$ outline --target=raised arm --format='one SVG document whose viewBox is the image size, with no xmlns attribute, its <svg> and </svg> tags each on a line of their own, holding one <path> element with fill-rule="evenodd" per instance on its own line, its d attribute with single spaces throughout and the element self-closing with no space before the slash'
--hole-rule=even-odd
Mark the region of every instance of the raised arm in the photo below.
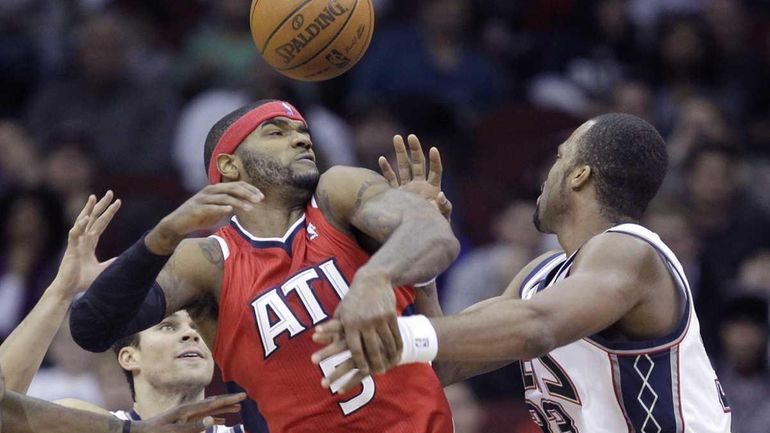
<svg viewBox="0 0 770 433">
<path fill-rule="evenodd" d="M 263 197 L 256 188 L 244 182 L 233 182 L 207 186 L 156 225 L 149 233 L 126 251 L 97 278 L 83 297 L 73 304 L 70 322 L 73 339 L 84 349 L 97 352 L 106 350 L 121 337 L 141 331 L 157 323 L 168 314 L 202 301 L 213 300 L 222 276 L 222 255 L 218 245 L 214 239 L 184 239 L 189 233 L 216 226 L 231 216 L 236 208 L 248 211 Z"/>
<path fill-rule="evenodd" d="M 0 363 L 5 373 L 6 385 L 8 390 L 25 394 L 52 341 L 63 321 L 75 295 L 86 289 L 101 271 L 108 265 L 110 261 L 101 263 L 96 259 L 95 250 L 99 238 L 121 205 L 120 199 L 112 202 L 113 193 L 109 190 L 99 202 L 92 194 L 68 234 L 68 243 L 56 276 L 33 309 L 0 346 Z"/>
<path fill-rule="evenodd" d="M 460 246 L 447 222 L 437 210 L 421 197 L 398 189 L 393 189 L 383 177 L 369 170 L 337 166 L 323 175 L 318 188 L 318 196 L 322 207 L 343 227 L 354 233 L 365 236 L 381 245 L 366 264 L 358 270 L 348 293 L 335 314 L 346 327 L 346 336 L 356 365 L 363 375 L 373 371 L 384 371 L 387 360 L 397 359 L 400 352 L 393 287 L 429 281 L 445 269 L 457 255 Z M 370 370 L 366 357 L 373 363 Z"/>
</svg>

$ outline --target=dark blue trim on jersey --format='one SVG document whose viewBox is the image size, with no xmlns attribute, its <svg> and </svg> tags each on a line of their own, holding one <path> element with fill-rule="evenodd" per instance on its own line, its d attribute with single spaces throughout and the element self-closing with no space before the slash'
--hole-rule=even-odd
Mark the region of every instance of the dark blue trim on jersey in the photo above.
<svg viewBox="0 0 770 433">
<path fill-rule="evenodd" d="M 632 431 L 641 433 L 652 432 L 675 433 L 681 432 L 683 427 L 680 417 L 678 395 L 673 395 L 679 384 L 678 377 L 672 377 L 672 350 L 650 354 L 646 354 L 630 356 L 618 355 L 612 361 L 617 363 L 620 390 L 622 406 L 627 419 L 633 427 Z"/>
<path fill-rule="evenodd" d="M 249 433 L 270 433 L 265 419 L 259 410 L 257 403 L 253 400 L 248 398 L 241 402 L 241 416 L 243 425 L 243 429 Z M 225 387 L 228 393 L 234 393 L 245 392 L 245 390 L 234 381 L 225 382 Z"/>
<path fill-rule="evenodd" d="M 140 421 L 142 420 L 138 413 L 134 410 L 136 409 L 132 409 L 131 411 L 127 413 L 128 417 L 133 421 Z"/>
<path fill-rule="evenodd" d="M 561 255 L 565 253 L 561 252 L 556 252 L 546 258 L 536 265 L 527 275 L 522 282 L 518 290 L 520 300 L 523 296 L 523 290 L 530 280 L 532 278 L 544 267 L 548 265 L 552 260 Z M 538 289 L 539 292 L 542 289 Z"/>
<path fill-rule="evenodd" d="M 418 314 L 416 307 L 414 303 L 408 305 L 401 311 L 401 316 L 410 316 Z"/>
<path fill-rule="evenodd" d="M 306 228 L 307 220 L 307 216 L 305 215 L 304 220 L 294 228 L 285 241 L 267 240 L 255 240 L 251 238 L 249 234 L 243 231 L 235 221 L 231 220 L 230 225 L 240 236 L 251 244 L 254 248 L 279 248 L 285 251 L 288 256 L 292 258 L 292 247 L 294 239 L 301 230 Z"/>
<path fill-rule="evenodd" d="M 685 283 L 685 276 L 680 274 L 674 265 L 666 256 L 663 251 L 647 239 L 632 233 L 621 231 L 610 231 L 613 233 L 620 233 L 629 235 L 644 241 L 653 247 L 674 279 L 677 286 L 682 292 L 684 296 L 684 310 L 675 329 L 666 335 L 654 339 L 627 341 L 614 341 L 606 339 L 596 333 L 585 339 L 592 341 L 611 350 L 623 351 L 624 350 L 634 350 L 655 349 L 656 347 L 669 345 L 678 339 L 686 331 L 690 318 L 690 296 Z"/>
</svg>

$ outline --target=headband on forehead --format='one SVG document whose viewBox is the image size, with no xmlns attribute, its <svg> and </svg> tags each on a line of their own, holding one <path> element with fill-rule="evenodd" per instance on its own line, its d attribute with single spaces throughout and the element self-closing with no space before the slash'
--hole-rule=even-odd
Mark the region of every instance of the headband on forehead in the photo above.
<svg viewBox="0 0 770 433">
<path fill-rule="evenodd" d="M 277 117 L 285 117 L 294 120 L 300 121 L 306 125 L 306 121 L 302 116 L 297 109 L 287 102 L 281 101 L 273 101 L 258 106 L 241 117 L 226 129 L 213 149 L 208 168 L 208 176 L 210 184 L 215 184 L 221 182 L 221 174 L 218 169 L 216 161 L 218 156 L 222 154 L 232 154 L 249 134 L 250 134 L 265 121 Z"/>
</svg>

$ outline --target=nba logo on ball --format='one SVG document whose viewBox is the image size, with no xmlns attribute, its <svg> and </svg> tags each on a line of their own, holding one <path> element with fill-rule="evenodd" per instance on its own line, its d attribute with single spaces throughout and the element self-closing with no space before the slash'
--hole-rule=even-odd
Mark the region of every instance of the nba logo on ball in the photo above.
<svg viewBox="0 0 770 433">
<path fill-rule="evenodd" d="M 362 57 L 369 45 L 372 36 L 374 21 L 374 12 L 371 0 L 252 0 L 250 18 L 251 33 L 255 44 L 266 62 L 286 76 L 303 81 L 321 81 L 336 77 L 353 67 Z"/>
</svg>

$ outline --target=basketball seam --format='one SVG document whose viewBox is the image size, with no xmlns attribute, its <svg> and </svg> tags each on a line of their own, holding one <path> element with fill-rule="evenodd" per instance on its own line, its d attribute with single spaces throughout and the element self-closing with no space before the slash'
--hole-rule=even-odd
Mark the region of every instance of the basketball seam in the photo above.
<svg viewBox="0 0 770 433">
<path fill-rule="evenodd" d="M 277 70 L 282 72 L 286 71 L 290 71 L 302 66 L 303 66 L 316 58 L 328 48 L 341 34 L 352 17 L 360 0 L 356 0 L 348 16 L 345 21 L 340 27 L 340 28 L 331 40 L 327 44 L 320 48 L 316 54 L 307 59 L 301 63 L 293 66 L 289 68 L 277 69 Z"/>
<path fill-rule="evenodd" d="M 302 9 L 309 3 L 313 0 L 306 0 L 301 4 L 294 10 L 289 13 L 273 30 L 270 34 L 265 41 L 264 45 L 261 49 L 260 54 L 264 54 L 264 53 L 272 38 L 283 25 L 298 12 Z"/>
</svg>

